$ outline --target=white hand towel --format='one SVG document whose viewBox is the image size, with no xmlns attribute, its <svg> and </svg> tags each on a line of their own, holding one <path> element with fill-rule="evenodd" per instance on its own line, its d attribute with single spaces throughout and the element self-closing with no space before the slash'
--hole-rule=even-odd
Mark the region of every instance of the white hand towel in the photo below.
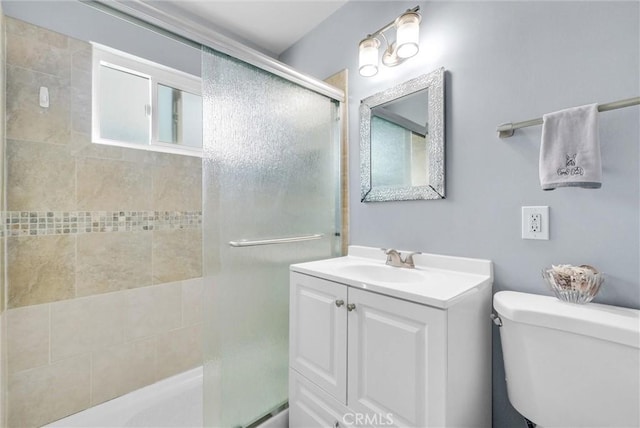
<svg viewBox="0 0 640 428">
<path fill-rule="evenodd" d="M 540 181 L 543 190 L 553 190 L 559 187 L 579 187 L 595 189 L 601 187 L 602 173 L 600 147 L 598 133 L 598 115 L 597 104 L 589 104 L 543 115 L 543 122 L 539 169 Z"/>
</svg>

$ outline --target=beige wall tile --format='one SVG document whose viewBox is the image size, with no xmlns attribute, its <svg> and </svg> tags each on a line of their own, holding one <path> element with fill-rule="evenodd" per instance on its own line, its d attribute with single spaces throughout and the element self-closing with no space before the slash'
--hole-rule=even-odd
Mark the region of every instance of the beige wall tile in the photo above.
<svg viewBox="0 0 640 428">
<path fill-rule="evenodd" d="M 66 36 L 24 22 L 9 18 L 7 23 L 6 52 L 7 63 L 27 69 L 63 77 L 69 77 L 70 56 L 68 40 Z"/>
<path fill-rule="evenodd" d="M 92 77 L 91 70 L 87 71 L 75 68 L 71 70 L 71 84 L 70 86 L 71 96 L 70 100 L 71 130 L 76 132 L 91 133 L 92 105 Z"/>
<path fill-rule="evenodd" d="M 75 294 L 75 236 L 61 235 L 45 236 L 13 237 L 7 238 L 8 260 L 8 307 L 12 308 L 50 302 L 72 298 Z"/>
<path fill-rule="evenodd" d="M 71 121 L 71 128 L 72 132 L 80 132 L 91 135 L 92 104 L 92 49 L 90 44 L 70 37 L 69 42 L 69 47 L 71 54 L 71 103 L 70 107 Z"/>
<path fill-rule="evenodd" d="M 5 262 L 5 238 L 0 236 L 0 314 L 4 313 L 5 307 L 5 271 L 6 267 Z M 0 371 L 1 369 L 2 359 L 2 355 L 0 352 Z M 0 166 L 0 176 L 2 172 L 2 168 Z M 1 211 L 6 211 L 3 207 Z M 0 344 L 1 347 L 1 341 Z M 1 352 L 2 347 L 0 351 Z"/>
<path fill-rule="evenodd" d="M 182 325 L 187 326 L 204 322 L 203 321 L 204 293 L 204 286 L 202 277 L 182 281 L 182 308 L 183 318 Z"/>
<path fill-rule="evenodd" d="M 196 324 L 191 326 L 167 332 L 158 336 L 158 372 L 159 378 L 163 378 L 171 376 L 193 368 L 202 364 L 202 324 Z"/>
<path fill-rule="evenodd" d="M 137 149 L 123 148 L 123 152 L 122 156 L 123 160 L 130 162 L 135 163 L 141 166 L 146 165 L 151 165 L 155 164 L 155 158 L 158 153 L 152 151 Z"/>
<path fill-rule="evenodd" d="M 130 290 L 126 294 L 126 318 L 125 333 L 128 339 L 136 339 L 145 337 L 181 327 L 181 283 L 171 283 L 161 285 L 146 287 Z"/>
<path fill-rule="evenodd" d="M 77 205 L 79 210 L 91 211 L 92 210 L 105 211 L 122 209 L 131 211 L 142 210 L 152 210 L 151 196 L 152 182 L 150 169 L 142 165 L 122 161 L 86 158 L 77 160 Z"/>
<path fill-rule="evenodd" d="M 92 49 L 90 44 L 73 38 L 69 39 L 69 48 L 71 52 L 71 115 L 72 131 L 81 132 L 91 134 L 92 96 Z"/>
<path fill-rule="evenodd" d="M 0 425 L 6 426 L 6 400 L 7 370 L 6 321 L 5 304 L 5 254 L 4 249 L 5 242 L 3 236 L 0 240 Z M 5 59 L 6 55 L 5 44 L 6 22 L 0 5 L 0 88 L 6 88 L 5 81 Z M 0 189 L 5 189 L 5 143 L 4 126 L 0 126 Z M 0 118 L 5 118 L 5 90 L 0 90 Z M 3 196 L 0 200 L 0 210 L 5 212 L 6 208 L 4 202 L 5 198 Z"/>
<path fill-rule="evenodd" d="M 84 298 L 70 300 L 51 304 L 51 357 L 52 361 L 88 352 L 97 348 L 124 342 L 124 309 L 125 297 L 123 292 L 105 294 Z"/>
<path fill-rule="evenodd" d="M 153 281 L 157 284 L 168 282 L 200 277 L 202 276 L 202 229 L 177 229 L 173 230 L 153 231 Z"/>
<path fill-rule="evenodd" d="M 49 364 L 49 323 L 50 305 L 44 304 L 8 310 L 7 315 L 7 342 L 8 370 L 12 373 Z"/>
<path fill-rule="evenodd" d="M 128 343 L 93 351 L 92 378 L 92 406 L 132 391 L 152 383 L 158 379 L 156 375 L 156 338 Z"/>
<path fill-rule="evenodd" d="M 122 158 L 122 154 L 123 148 L 115 146 L 100 144 L 95 144 L 91 142 L 91 136 L 87 133 L 75 132 L 71 131 L 71 154 L 76 157 L 90 157 L 106 159 L 113 159 L 118 160 Z"/>
<path fill-rule="evenodd" d="M 91 44 L 84 41 L 72 38 L 69 38 L 69 49 L 71 53 L 71 67 L 80 70 L 87 72 L 92 72 L 92 48 Z"/>
<path fill-rule="evenodd" d="M 51 365 L 20 372 L 10 375 L 8 385 L 8 426 L 24 428 L 37 427 L 72 414 L 88 407 L 90 402 L 90 354 L 63 360 Z"/>
<path fill-rule="evenodd" d="M 7 138 L 19 140 L 65 144 L 69 141 L 70 114 L 70 82 L 68 77 L 58 77 L 14 66 L 8 64 L 6 68 L 7 73 L 6 132 Z M 46 108 L 39 107 L 39 89 L 43 86 L 49 89 L 50 107 Z"/>
<path fill-rule="evenodd" d="M 68 46 L 69 38 L 61 34 L 34 25 L 21 20 L 9 17 L 5 17 L 6 31 L 9 34 L 15 35 L 42 42 L 46 42 L 55 47 L 64 48 Z"/>
<path fill-rule="evenodd" d="M 70 211 L 75 210 L 75 189 L 76 185 L 75 174 L 75 161 L 69 154 L 68 147 L 42 143 L 7 140 L 7 209 L 13 211 L 45 211 L 49 210 L 62 211 Z"/>
<path fill-rule="evenodd" d="M 151 269 L 151 260 L 152 238 L 151 234 L 147 232 L 118 232 L 116 233 L 103 233 L 81 234 L 77 236 L 77 278 L 76 287 L 78 296 L 86 296 L 144 286 L 152 284 Z"/>
<path fill-rule="evenodd" d="M 194 211 L 202 209 L 202 171 L 200 162 L 191 167 L 185 165 L 155 166 L 153 172 L 153 196 L 154 210 L 163 211 Z M 179 158 L 183 156 L 175 155 L 174 157 Z"/>
<path fill-rule="evenodd" d="M 0 389 L 0 424 L 7 426 L 6 416 L 7 414 L 7 399 L 6 395 L 7 391 L 7 385 L 8 371 L 7 364 L 6 325 L 6 311 L 0 314 L 0 331 L 4 332 L 0 336 Z"/>
</svg>

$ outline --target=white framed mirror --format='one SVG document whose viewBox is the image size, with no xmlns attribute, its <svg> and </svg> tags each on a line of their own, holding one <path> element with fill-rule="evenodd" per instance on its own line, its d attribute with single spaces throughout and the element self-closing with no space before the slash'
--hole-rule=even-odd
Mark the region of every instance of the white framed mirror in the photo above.
<svg viewBox="0 0 640 428">
<path fill-rule="evenodd" d="M 360 112 L 361 202 L 433 199 L 443 199 L 445 195 L 444 128 L 444 67 L 433 71 L 361 100 Z"/>
</svg>

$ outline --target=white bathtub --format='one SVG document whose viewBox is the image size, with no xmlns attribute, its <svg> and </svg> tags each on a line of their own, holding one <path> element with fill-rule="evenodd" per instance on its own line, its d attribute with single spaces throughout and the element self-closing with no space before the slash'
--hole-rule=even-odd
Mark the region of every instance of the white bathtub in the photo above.
<svg viewBox="0 0 640 428">
<path fill-rule="evenodd" d="M 203 410 L 202 389 L 203 371 L 202 366 L 166 379 L 57 421 L 45 427 L 73 428 L 110 427 L 203 427 Z"/>
<path fill-rule="evenodd" d="M 57 421 L 44 427 L 73 428 L 91 428 L 100 427 L 105 428 L 138 427 L 178 427 L 182 428 L 203 427 L 203 368 L 199 367 L 166 379 Z M 266 421 L 258 428 L 288 428 L 288 409 Z"/>
</svg>

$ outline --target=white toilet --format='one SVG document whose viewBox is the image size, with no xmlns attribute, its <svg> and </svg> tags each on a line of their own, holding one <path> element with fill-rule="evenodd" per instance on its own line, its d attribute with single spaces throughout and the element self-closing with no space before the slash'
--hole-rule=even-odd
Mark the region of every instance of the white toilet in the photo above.
<svg viewBox="0 0 640 428">
<path fill-rule="evenodd" d="M 563 302 L 556 298 L 509 291 L 495 293 L 493 303 L 501 324 L 500 331 L 509 400 L 518 412 L 539 427 L 586 428 L 640 427 L 640 310 L 597 304 L 580 305 Z"/>
</svg>

